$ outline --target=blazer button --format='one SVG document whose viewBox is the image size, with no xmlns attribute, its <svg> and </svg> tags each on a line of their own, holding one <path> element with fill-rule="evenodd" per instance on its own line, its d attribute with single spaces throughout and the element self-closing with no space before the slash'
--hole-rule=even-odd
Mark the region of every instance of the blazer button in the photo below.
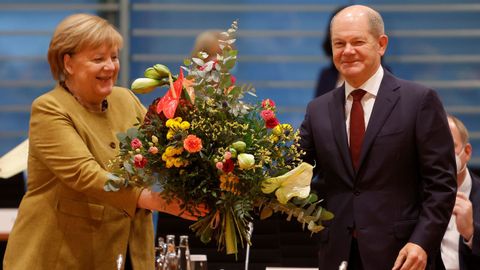
<svg viewBox="0 0 480 270">
<path fill-rule="evenodd" d="M 115 142 L 112 142 L 108 145 L 113 149 L 117 148 L 116 147 L 116 146 Z"/>
<path fill-rule="evenodd" d="M 354 194 L 355 196 L 359 196 L 361 192 L 358 190 L 354 190 Z"/>
</svg>

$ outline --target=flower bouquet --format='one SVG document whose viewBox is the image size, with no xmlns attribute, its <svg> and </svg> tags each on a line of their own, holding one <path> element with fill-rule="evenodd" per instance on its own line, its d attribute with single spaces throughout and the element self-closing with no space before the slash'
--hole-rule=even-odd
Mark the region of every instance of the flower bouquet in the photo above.
<svg viewBox="0 0 480 270">
<path fill-rule="evenodd" d="M 220 251 L 225 249 L 227 254 L 237 254 L 239 245 L 250 244 L 249 224 L 257 214 L 263 219 L 278 211 L 286 213 L 289 219 L 293 216 L 313 233 L 323 229 L 322 222 L 334 216 L 320 206 L 318 197 L 309 191 L 313 167 L 301 160 L 302 152 L 298 148 L 299 132 L 286 123 L 280 123 L 276 116 L 276 105 L 270 98 L 252 106 L 242 100 L 247 93 L 255 96 L 253 87 L 247 85 L 239 86 L 230 72 L 237 60 L 237 51 L 233 48 L 237 27 L 236 20 L 219 41 L 221 52 L 214 61 L 205 61 L 209 55 L 201 51 L 198 56 L 184 61 L 185 66 L 181 68 L 177 76 L 173 75 L 165 65 L 157 64 L 146 69 L 144 77 L 133 81 L 132 90 L 138 93 L 147 93 L 160 86 L 169 86 L 168 90 L 164 96 L 153 101 L 144 119 L 136 126 L 118 135 L 121 145 L 120 154 L 109 165 L 111 173 L 104 187 L 108 191 L 115 191 L 124 186 L 135 185 L 149 188 L 158 184 L 167 200 L 178 198 L 184 202 L 185 210 L 194 213 L 196 204 L 205 204 L 210 211 L 190 227 L 205 244 L 215 238 Z"/>
</svg>

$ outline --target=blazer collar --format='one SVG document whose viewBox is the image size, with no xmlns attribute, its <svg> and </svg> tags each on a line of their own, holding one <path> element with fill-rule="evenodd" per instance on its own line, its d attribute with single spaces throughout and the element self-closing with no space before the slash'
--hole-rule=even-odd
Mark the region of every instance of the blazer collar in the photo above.
<svg viewBox="0 0 480 270">
<path fill-rule="evenodd" d="M 385 70 L 384 76 L 381 83 L 373 108 L 365 134 L 364 140 L 362 146 L 360 157 L 359 167 L 361 170 L 362 164 L 368 153 L 374 141 L 376 136 L 383 126 L 393 110 L 398 101 L 400 97 L 398 90 L 400 86 L 399 85 L 398 81 L 392 74 Z"/>
<path fill-rule="evenodd" d="M 397 79 L 390 73 L 386 70 L 384 70 L 384 76 L 381 83 L 368 124 L 365 135 L 360 156 L 359 170 L 361 170 L 363 161 L 366 157 L 369 150 L 376 136 L 388 118 L 399 99 L 399 93 L 397 92 L 399 85 Z M 329 105 L 330 120 L 334 139 L 340 153 L 344 166 L 347 170 L 348 174 L 354 179 L 355 173 L 349 152 L 348 139 L 346 132 L 345 119 L 345 85 L 334 90 L 332 99 Z"/>
<path fill-rule="evenodd" d="M 329 103 L 329 112 L 333 135 L 336 144 L 339 150 L 342 161 L 344 164 L 344 166 L 351 179 L 354 175 L 354 171 L 349 151 L 348 140 L 345 123 L 345 84 L 342 86 L 334 90 L 333 95 L 333 99 Z"/>
</svg>

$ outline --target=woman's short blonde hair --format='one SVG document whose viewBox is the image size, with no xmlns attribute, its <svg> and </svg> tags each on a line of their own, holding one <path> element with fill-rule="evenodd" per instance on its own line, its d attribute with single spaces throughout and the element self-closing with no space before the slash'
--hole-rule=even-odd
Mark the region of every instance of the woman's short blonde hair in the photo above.
<svg viewBox="0 0 480 270">
<path fill-rule="evenodd" d="M 65 79 L 64 64 L 63 59 L 65 54 L 73 54 L 87 48 L 97 48 L 103 45 L 114 47 L 121 48 L 123 44 L 123 39 L 114 26 L 104 19 L 94 15 L 88 14 L 75 14 L 65 18 L 57 27 L 51 40 L 48 52 L 48 60 L 53 78 L 58 81 L 62 81 Z"/>
</svg>

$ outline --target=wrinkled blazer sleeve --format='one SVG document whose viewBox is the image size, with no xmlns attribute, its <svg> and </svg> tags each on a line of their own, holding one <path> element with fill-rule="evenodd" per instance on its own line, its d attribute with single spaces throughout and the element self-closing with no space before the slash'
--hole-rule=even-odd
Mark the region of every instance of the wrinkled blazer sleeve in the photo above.
<svg viewBox="0 0 480 270">
<path fill-rule="evenodd" d="M 71 188 L 77 191 L 107 203 L 117 208 L 122 209 L 132 217 L 135 215 L 137 201 L 141 190 L 138 188 L 126 188 L 116 192 L 105 192 L 103 188 L 104 184 L 107 179 L 107 171 L 96 160 L 88 148 L 85 141 L 81 138 L 74 126 L 71 119 L 63 106 L 57 100 L 50 98 L 37 99 L 32 106 L 30 132 L 29 136 L 30 142 L 30 151 L 33 157 L 40 160 L 58 179 Z"/>
<path fill-rule="evenodd" d="M 417 114 L 417 120 L 415 124 L 415 133 L 417 144 L 417 155 L 419 160 L 421 181 L 423 190 L 421 195 L 423 198 L 421 208 L 421 213 L 416 226 L 410 238 L 411 242 L 418 244 L 424 248 L 428 254 L 433 254 L 439 247 L 449 221 L 455 201 L 456 191 L 456 176 L 453 166 L 454 162 L 453 142 L 443 106 L 440 101 L 437 95 L 434 91 L 428 91 L 422 96 L 421 101 Z"/>
</svg>

